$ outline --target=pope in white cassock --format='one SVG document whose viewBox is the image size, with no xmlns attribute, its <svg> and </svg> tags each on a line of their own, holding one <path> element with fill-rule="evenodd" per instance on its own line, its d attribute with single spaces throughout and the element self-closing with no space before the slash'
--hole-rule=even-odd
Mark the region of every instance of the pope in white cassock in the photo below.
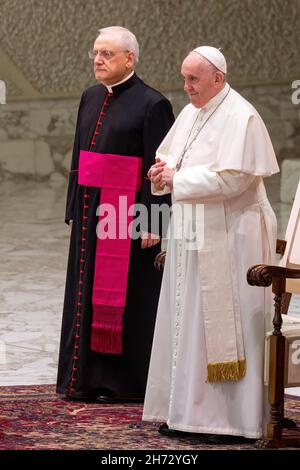
<svg viewBox="0 0 300 470">
<path fill-rule="evenodd" d="M 263 179 L 279 171 L 272 145 L 264 123 L 252 105 L 226 83 L 227 66 L 225 58 L 219 50 L 208 46 L 202 46 L 191 52 L 184 60 L 182 66 L 184 89 L 191 101 L 182 111 L 158 150 L 156 163 L 149 170 L 153 194 L 161 195 L 171 192 L 174 210 L 171 221 L 170 233 L 152 351 L 144 408 L 143 420 L 165 422 L 160 429 L 161 434 L 171 435 L 182 432 L 237 436 L 256 439 L 263 435 L 264 393 L 263 375 L 265 330 L 268 326 L 266 304 L 271 311 L 271 292 L 263 289 L 251 287 L 247 284 L 246 275 L 248 268 L 255 264 L 274 262 L 276 238 L 276 219 L 266 195 Z"/>
</svg>

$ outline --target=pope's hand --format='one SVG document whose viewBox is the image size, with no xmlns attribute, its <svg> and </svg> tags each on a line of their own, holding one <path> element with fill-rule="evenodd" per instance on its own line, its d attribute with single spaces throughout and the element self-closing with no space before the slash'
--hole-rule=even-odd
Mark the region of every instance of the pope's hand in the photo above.
<svg viewBox="0 0 300 470">
<path fill-rule="evenodd" d="M 162 171 L 161 175 L 159 176 L 161 177 L 160 184 L 163 188 L 166 186 L 171 190 L 173 189 L 173 181 L 175 173 L 175 169 L 172 169 L 166 166 L 165 166 Z"/>
<path fill-rule="evenodd" d="M 150 167 L 150 168 L 147 175 L 155 187 L 155 189 L 160 190 L 164 189 L 165 184 L 162 184 L 162 174 L 163 170 L 166 165 L 166 162 L 162 161 L 157 157 L 156 159 L 156 163 Z"/>
</svg>

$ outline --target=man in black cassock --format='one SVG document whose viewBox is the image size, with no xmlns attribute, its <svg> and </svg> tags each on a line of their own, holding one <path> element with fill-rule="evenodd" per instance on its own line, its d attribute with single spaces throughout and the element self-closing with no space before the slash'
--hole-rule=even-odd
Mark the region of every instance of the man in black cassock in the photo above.
<svg viewBox="0 0 300 470">
<path fill-rule="evenodd" d="M 136 203 L 144 204 L 150 213 L 152 204 L 157 204 L 157 199 L 151 195 L 150 184 L 146 177 L 149 167 L 154 164 L 156 150 L 174 121 L 171 105 L 165 97 L 138 78 L 133 69 L 138 59 L 138 44 L 134 35 L 123 27 L 112 27 L 102 29 L 94 44 L 94 49 L 89 54 L 94 61 L 94 74 L 100 84 L 89 88 L 83 93 L 79 107 L 67 200 L 66 221 L 71 227 L 71 236 L 62 326 L 57 384 L 57 392 L 73 399 L 106 403 L 140 401 L 144 398 L 156 312 L 161 282 L 161 274 L 153 268 L 154 258 L 160 250 L 160 236 L 145 223 L 141 238 L 131 240 L 127 252 L 128 270 L 125 261 L 119 270 L 114 261 L 120 247 L 117 240 L 108 245 L 97 236 L 96 230 L 99 220 L 96 212 L 105 191 L 114 191 L 105 180 L 109 164 L 112 184 L 122 196 L 118 179 L 125 162 L 128 167 L 128 180 L 132 178 L 133 167 L 139 173 L 133 195 Z M 116 290 L 125 278 L 124 308 L 116 304 L 114 294 L 110 297 L 112 288 Z M 105 298 L 112 299 L 103 307 L 94 305 L 99 291 Z M 94 167 L 89 166 L 94 157 L 99 159 Z M 166 197 L 161 199 L 161 203 L 171 203 Z M 112 267 L 113 277 L 117 282 L 109 281 Z M 98 176 L 104 180 L 95 183 Z M 119 271 L 124 271 L 119 279 Z"/>
</svg>

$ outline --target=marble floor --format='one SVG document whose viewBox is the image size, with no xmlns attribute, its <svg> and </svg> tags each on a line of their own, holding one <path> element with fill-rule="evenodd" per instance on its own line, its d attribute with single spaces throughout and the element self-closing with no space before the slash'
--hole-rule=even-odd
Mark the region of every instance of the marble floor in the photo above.
<svg viewBox="0 0 300 470">
<path fill-rule="evenodd" d="M 37 182 L 25 180 L 3 181 L 0 186 L 0 211 L 1 215 L 0 234 L 0 255 L 1 263 L 0 286 L 0 385 L 46 384 L 56 382 L 56 374 L 66 267 L 69 238 L 69 230 L 63 222 L 66 192 L 65 185 Z M 276 176 L 267 181 L 267 188 L 270 200 L 278 218 L 279 236 L 283 237 L 292 206 L 280 203 L 279 196 L 280 178 Z M 300 317 L 300 298 L 293 295 L 290 312 Z M 300 394 L 300 389 L 292 388 L 287 392 Z"/>
<path fill-rule="evenodd" d="M 69 236 L 68 229 L 64 222 L 65 186 L 55 186 L 29 181 L 9 182 L 1 183 L 0 196 L 0 211 L 1 215 L 0 242 L 1 273 L 0 278 L 0 385 L 10 385 L 54 383 L 56 379 L 57 359 L 60 334 L 60 329 Z"/>
</svg>

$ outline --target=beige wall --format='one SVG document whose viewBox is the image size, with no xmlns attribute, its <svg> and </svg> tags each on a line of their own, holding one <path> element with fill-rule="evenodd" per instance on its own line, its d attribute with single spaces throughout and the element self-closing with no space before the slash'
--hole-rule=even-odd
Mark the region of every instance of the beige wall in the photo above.
<svg viewBox="0 0 300 470">
<path fill-rule="evenodd" d="M 7 84 L 7 105 L 0 105 L 0 163 L 3 174 L 20 173 L 42 178 L 48 177 L 55 178 L 65 174 L 68 166 L 78 99 L 83 89 L 94 83 L 91 67 L 87 54 L 100 27 L 116 24 L 126 26 L 136 34 L 141 46 L 141 59 L 137 71 L 143 79 L 169 96 L 172 101 L 176 115 L 186 102 L 182 89 L 182 80 L 180 76 L 180 63 L 189 50 L 201 44 L 206 44 L 221 47 L 228 61 L 229 72 L 228 81 L 256 106 L 267 124 L 279 159 L 300 157 L 298 107 L 291 102 L 291 82 L 300 78 L 300 36 L 297 32 L 300 18 L 300 0 L 63 0 L 0 0 L 0 78 Z"/>
</svg>

